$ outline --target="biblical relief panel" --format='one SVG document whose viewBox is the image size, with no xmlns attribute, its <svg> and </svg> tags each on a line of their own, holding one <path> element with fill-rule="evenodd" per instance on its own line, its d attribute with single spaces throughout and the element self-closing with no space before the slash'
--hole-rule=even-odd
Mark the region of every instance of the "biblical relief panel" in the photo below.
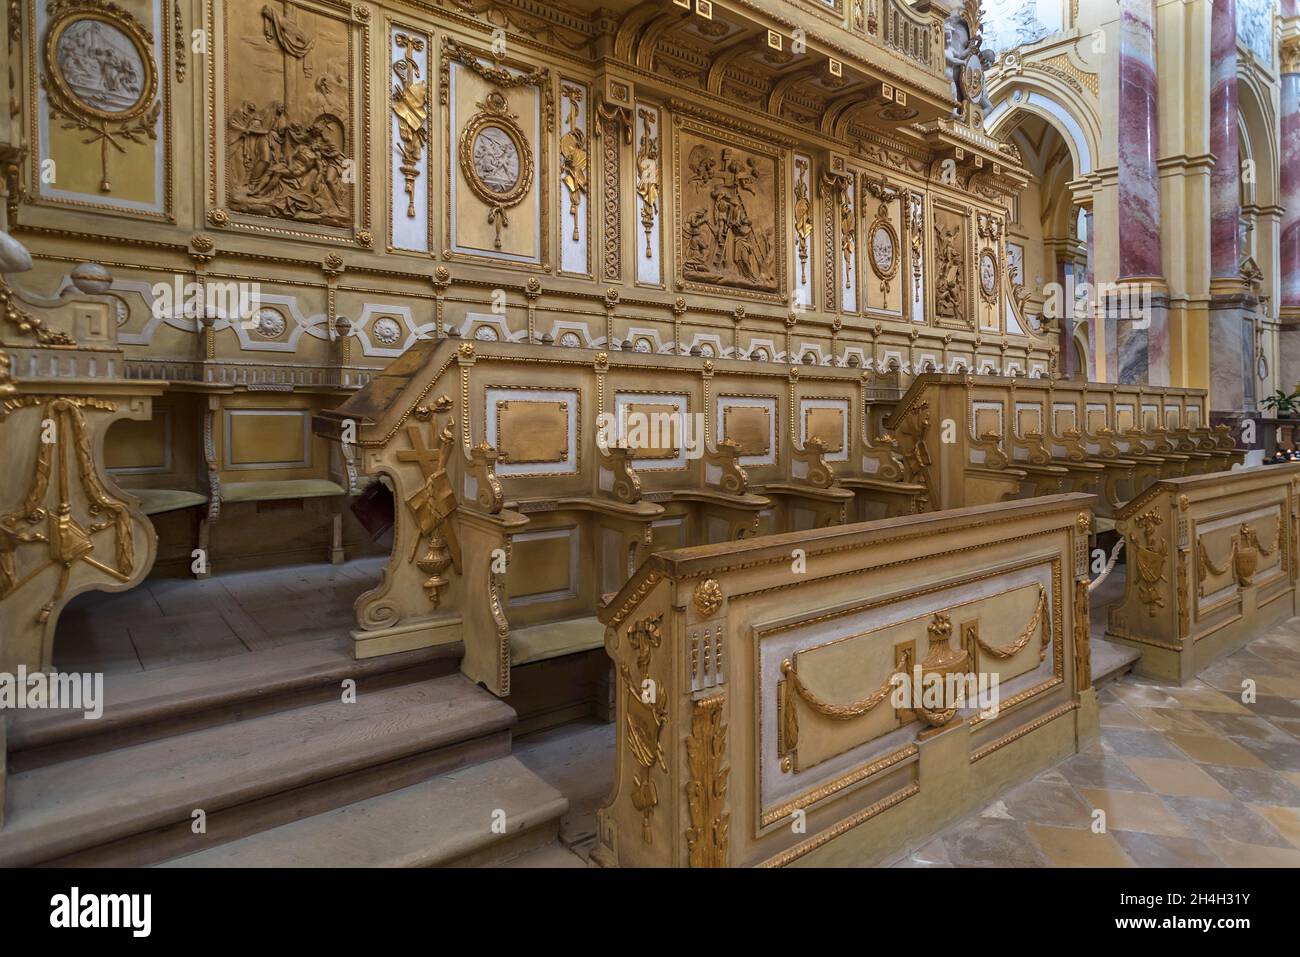
<svg viewBox="0 0 1300 957">
<path fill-rule="evenodd" d="M 780 155 L 738 135 L 721 138 L 717 133 L 680 120 L 676 140 L 679 234 L 677 255 L 679 282 L 693 288 L 742 290 L 759 297 L 778 301 L 785 284 L 784 225 L 784 176 Z"/>
<path fill-rule="evenodd" d="M 933 228 L 935 275 L 935 314 L 941 323 L 958 323 L 973 327 L 969 289 L 968 217 L 963 213 L 936 205 L 933 210 Z"/>
<path fill-rule="evenodd" d="M 351 227 L 354 221 L 355 157 L 351 25 L 346 19 L 285 0 L 265 4 L 257 0 L 233 0 L 225 6 L 226 41 L 225 50 L 226 203 L 232 211 L 251 215 L 338 228 Z"/>
<path fill-rule="evenodd" d="M 445 37 L 443 47 L 445 96 L 449 111 L 448 163 L 451 206 L 448 241 L 449 251 L 511 262 L 542 263 L 545 257 L 545 197 L 547 193 L 545 150 L 541 147 L 543 102 L 549 102 L 550 72 L 487 59 L 487 55 Z"/>
<path fill-rule="evenodd" d="M 56 200 L 161 214 L 171 203 L 167 168 L 168 124 L 164 110 L 168 84 L 157 65 L 167 58 L 168 44 L 164 33 L 155 36 L 155 25 L 162 22 L 162 2 L 131 2 L 121 5 L 101 0 L 34 4 L 37 27 L 31 39 L 31 62 L 37 65 L 39 108 L 32 118 L 31 140 L 39 142 L 41 160 L 52 160 L 57 174 L 52 182 L 41 182 L 42 163 L 33 163 L 33 191 Z M 10 18 L 19 16 L 15 3 Z"/>
<path fill-rule="evenodd" d="M 429 73 L 431 41 L 429 35 L 395 24 L 390 32 L 391 82 L 392 86 L 390 127 L 391 147 L 391 241 L 396 248 L 428 251 L 431 244 L 430 227 L 429 126 L 430 92 Z"/>
</svg>

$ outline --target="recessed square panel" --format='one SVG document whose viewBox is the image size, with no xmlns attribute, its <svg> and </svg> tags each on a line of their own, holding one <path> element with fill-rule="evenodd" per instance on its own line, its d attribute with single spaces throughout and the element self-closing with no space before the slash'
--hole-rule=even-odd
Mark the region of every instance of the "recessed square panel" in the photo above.
<svg viewBox="0 0 1300 957">
<path fill-rule="evenodd" d="M 815 436 L 821 439 L 825 446 L 825 458 L 830 461 L 845 461 L 848 457 L 849 431 L 849 401 L 845 399 L 801 399 L 800 404 L 800 440 L 805 449 L 810 438 Z"/>
<path fill-rule="evenodd" d="M 577 390 L 532 388 L 490 387 L 485 390 L 485 439 L 499 454 L 496 472 L 501 475 L 575 474 L 579 467 L 578 435 L 579 425 L 579 394 Z"/>
</svg>

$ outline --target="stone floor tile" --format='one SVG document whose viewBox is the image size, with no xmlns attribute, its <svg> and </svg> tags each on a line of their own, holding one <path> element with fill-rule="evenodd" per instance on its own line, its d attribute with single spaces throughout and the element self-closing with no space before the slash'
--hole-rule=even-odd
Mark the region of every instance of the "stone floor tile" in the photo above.
<svg viewBox="0 0 1300 957">
<path fill-rule="evenodd" d="M 1285 741 L 1241 739 L 1240 743 L 1262 760 L 1267 767 L 1280 771 L 1300 771 L 1300 741 L 1293 740 Z"/>
<path fill-rule="evenodd" d="M 1090 810 L 1068 783 L 1053 783 L 1035 779 L 1017 786 L 1003 795 L 1001 802 L 1012 819 L 1023 822 L 1046 823 L 1074 827 L 1088 827 L 1091 822 Z"/>
<path fill-rule="evenodd" d="M 1147 724 L 1136 714 L 1124 705 L 1116 703 L 1103 703 L 1099 709 L 1099 720 L 1102 727 L 1123 727 L 1143 729 L 1147 728 Z"/>
<path fill-rule="evenodd" d="M 1269 717 L 1300 718 L 1300 705 L 1289 699 L 1278 696 L 1261 694 L 1249 706 L 1250 713 L 1260 716 Z"/>
<path fill-rule="evenodd" d="M 1260 716 L 1213 713 L 1206 712 L 1195 715 L 1199 720 L 1225 736 L 1235 739 L 1271 740 L 1285 742 L 1289 737 L 1282 729 Z"/>
<path fill-rule="evenodd" d="M 1150 728 L 1163 733 L 1174 732 L 1196 734 L 1213 733 L 1213 727 L 1194 712 L 1175 708 L 1138 708 L 1133 710 Z"/>
<path fill-rule="evenodd" d="M 1103 750 L 1123 757 L 1134 756 L 1175 759 L 1183 757 L 1159 732 L 1149 729 L 1102 728 L 1100 738 Z"/>
<path fill-rule="evenodd" d="M 1059 827 L 1033 823 L 1026 825 L 1026 830 L 1042 851 L 1051 867 L 1131 867 L 1132 863 L 1112 836 L 1106 833 L 1095 833 L 1090 829 Z"/>
<path fill-rule="evenodd" d="M 1120 830 L 1159 834 L 1179 837 L 1187 835 L 1187 828 L 1164 804 L 1158 795 L 1140 792 L 1084 788 L 1079 793 L 1092 808 L 1105 811 L 1105 830 L 1112 832 Z"/>
<path fill-rule="evenodd" d="M 1131 831 L 1114 831 L 1112 835 L 1131 860 L 1139 867 L 1166 868 L 1189 867 L 1222 868 L 1224 864 L 1205 843 L 1197 839 Z"/>
<path fill-rule="evenodd" d="M 1000 866 L 1027 867 L 1046 866 L 1047 859 L 1037 844 L 1029 839 L 1024 824 L 1014 821 L 971 818 L 954 826 L 942 835 L 942 842 L 948 853 L 949 860 L 957 867 L 996 867 Z"/>
<path fill-rule="evenodd" d="M 1283 848 L 1225 841 L 1208 841 L 1208 845 L 1230 867 L 1255 868 L 1300 868 L 1300 850 L 1293 848 Z"/>
<path fill-rule="evenodd" d="M 1150 791 L 1149 786 L 1143 781 L 1118 757 L 1095 752 L 1073 755 L 1057 767 L 1061 774 L 1076 787 L 1087 787 L 1117 789 L 1136 791 Z"/>
<path fill-rule="evenodd" d="M 1189 835 L 1208 842 L 1226 841 L 1277 847 L 1290 847 L 1289 843 L 1272 825 L 1241 802 L 1233 800 L 1223 801 L 1198 797 L 1169 796 L 1164 799 L 1167 806 L 1188 827 Z"/>
<path fill-rule="evenodd" d="M 1123 759 L 1126 765 L 1153 791 L 1159 794 L 1228 800 L 1231 794 L 1197 765 L 1189 760 L 1182 759 L 1178 760 L 1132 756 Z"/>
<path fill-rule="evenodd" d="M 1166 739 L 1199 764 L 1221 765 L 1244 768 L 1264 768 L 1265 764 L 1259 757 L 1227 738 L 1211 732 L 1204 734 L 1169 733 Z"/>
<path fill-rule="evenodd" d="M 1300 848 L 1300 807 L 1292 806 L 1279 806 L 1263 804 L 1252 804 L 1251 809 L 1270 823 L 1285 838 L 1296 848 Z"/>
<path fill-rule="evenodd" d="M 1204 765 L 1204 769 L 1237 799 L 1247 803 L 1300 807 L 1300 789 L 1277 772 L 1264 768 L 1258 769 Z"/>
</svg>

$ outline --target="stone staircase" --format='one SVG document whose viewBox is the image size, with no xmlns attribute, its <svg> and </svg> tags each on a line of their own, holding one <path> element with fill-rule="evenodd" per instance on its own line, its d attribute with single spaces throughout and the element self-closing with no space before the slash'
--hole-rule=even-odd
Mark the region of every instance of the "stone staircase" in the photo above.
<svg viewBox="0 0 1300 957">
<path fill-rule="evenodd" d="M 49 865 L 82 866 L 401 866 L 471 865 L 503 862 L 553 842 L 568 801 L 510 754 L 515 711 L 458 673 L 459 645 L 355 662 L 347 639 L 330 639 L 106 680 L 104 718 L 89 722 L 79 713 L 20 711 L 8 715 L 8 774 L 5 823 L 0 832 L 0 866 Z"/>
</svg>

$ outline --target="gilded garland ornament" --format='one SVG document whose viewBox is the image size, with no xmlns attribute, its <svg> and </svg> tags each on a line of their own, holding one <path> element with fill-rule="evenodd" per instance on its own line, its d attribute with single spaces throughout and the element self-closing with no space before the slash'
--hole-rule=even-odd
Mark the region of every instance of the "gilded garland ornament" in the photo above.
<svg viewBox="0 0 1300 957">
<path fill-rule="evenodd" d="M 125 144 L 157 139 L 157 121 L 161 110 L 152 35 L 126 10 L 105 0 L 66 0 L 51 5 L 43 50 L 43 81 L 52 114 L 65 120 L 63 127 L 87 133 L 84 144 L 100 144 L 101 191 L 110 192 L 109 149 L 125 154 Z"/>
<path fill-rule="evenodd" d="M 428 97 L 427 82 L 421 78 L 419 64 L 412 54 L 425 51 L 424 39 L 399 32 L 394 35 L 394 45 L 402 51 L 402 57 L 393 63 L 392 68 L 396 81 L 393 91 L 392 113 L 398 124 L 400 164 L 399 169 L 404 179 L 408 206 L 406 213 L 408 218 L 416 218 L 415 197 L 415 185 L 420 172 L 421 157 L 428 139 Z"/>
<path fill-rule="evenodd" d="M 516 121 L 516 115 L 509 110 L 507 99 L 501 91 L 493 90 L 477 105 L 479 110 L 461 132 L 459 144 L 459 166 L 473 192 L 489 207 L 488 223 L 495 227 L 495 248 L 502 248 L 502 230 L 509 225 L 506 211 L 520 203 L 530 191 L 534 172 L 533 155 L 525 134 Z"/>
</svg>

